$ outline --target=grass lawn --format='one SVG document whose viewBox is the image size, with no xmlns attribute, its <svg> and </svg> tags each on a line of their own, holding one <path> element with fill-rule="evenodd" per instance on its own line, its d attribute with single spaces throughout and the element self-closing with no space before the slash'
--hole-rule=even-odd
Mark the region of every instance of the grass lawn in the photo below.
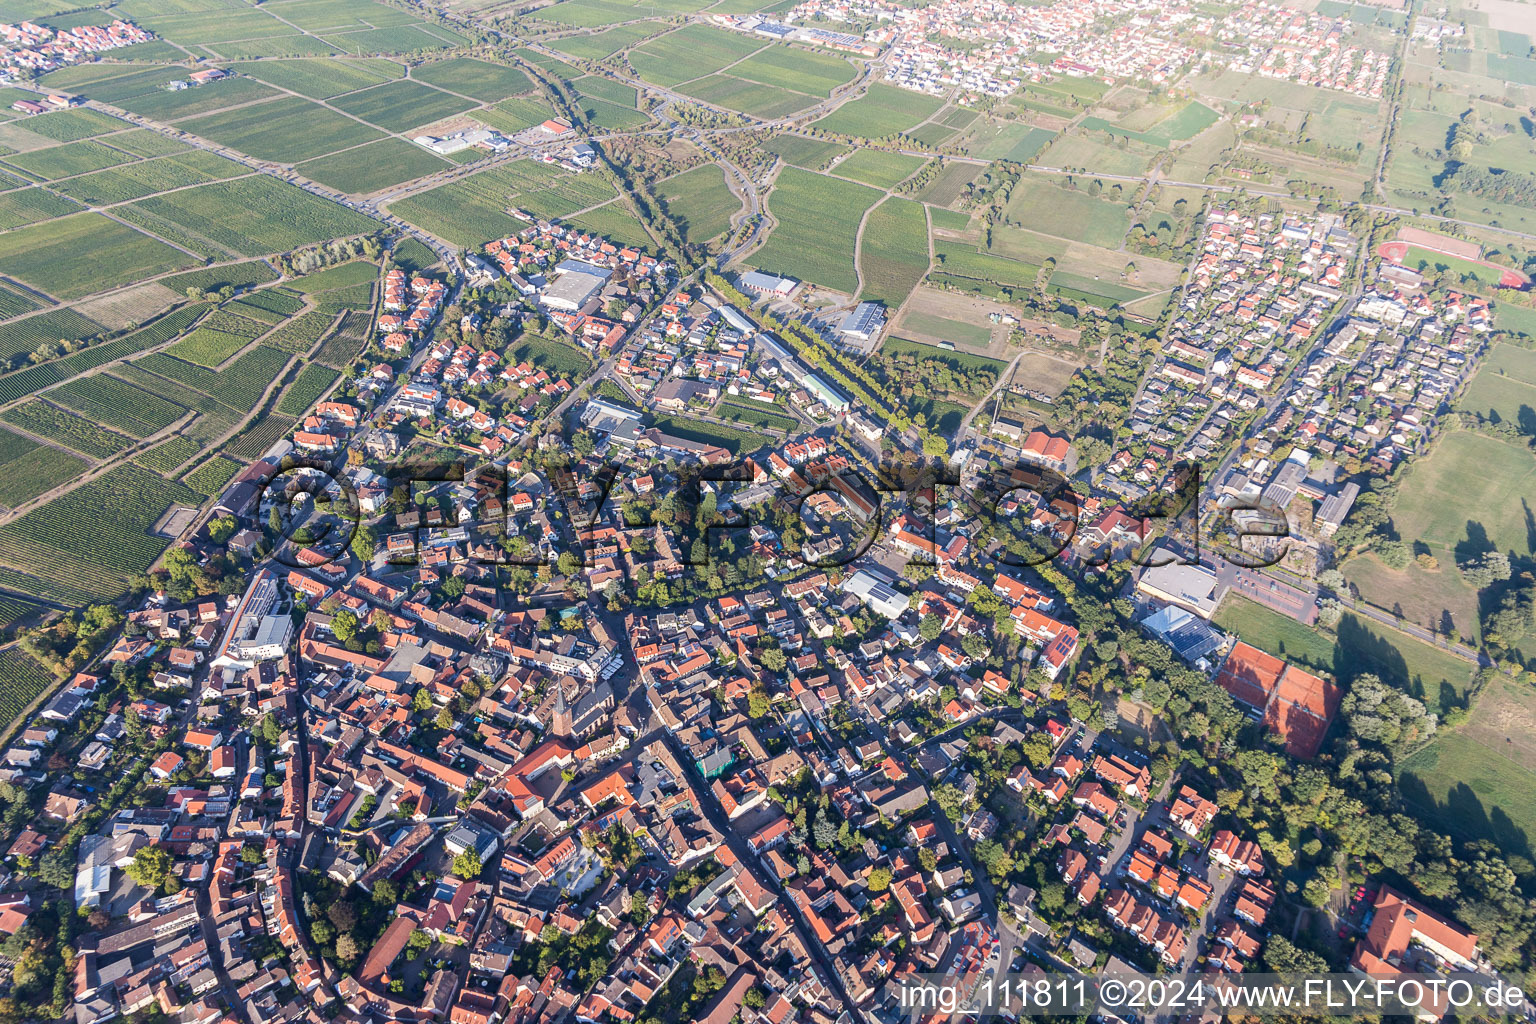
<svg viewBox="0 0 1536 1024">
<path fill-rule="evenodd" d="M 1447 432 L 1429 455 L 1412 464 L 1401 483 L 1393 520 L 1400 536 L 1426 543 L 1442 564 L 1472 557 L 1491 547 L 1521 557 L 1532 555 L 1536 496 L 1536 466 L 1527 450 L 1490 437 L 1466 431 Z"/>
<path fill-rule="evenodd" d="M 401 139 L 388 138 L 297 165 L 295 170 L 313 180 L 350 194 L 365 194 L 443 170 L 451 165 L 423 148 Z"/>
<path fill-rule="evenodd" d="M 902 316 L 901 329 L 933 338 L 984 348 L 990 344 L 991 328 L 989 324 L 954 320 L 932 314 L 909 311 Z"/>
<path fill-rule="evenodd" d="M 1405 620 L 1444 633 L 1449 627 L 1476 642 L 1480 634 L 1477 593 L 1462 579 L 1455 566 L 1442 561 L 1437 571 L 1428 572 L 1414 562 L 1401 572 L 1390 569 L 1373 556 L 1367 554 L 1349 559 L 1342 568 L 1346 578 L 1357 587 L 1363 599 L 1381 608 L 1401 614 Z"/>
<path fill-rule="evenodd" d="M 1495 422 L 1512 421 L 1520 424 L 1523 432 L 1536 436 L 1536 351 L 1500 343 L 1493 350 L 1471 381 L 1458 404 L 1460 410 L 1477 414 Z"/>
<path fill-rule="evenodd" d="M 1522 334 L 1528 337 L 1536 337 L 1536 310 L 1511 304 L 1506 302 L 1496 302 L 1494 310 L 1496 328 Z"/>
<path fill-rule="evenodd" d="M 943 100 L 880 83 L 871 84 L 865 95 L 843 105 L 812 124 L 826 131 L 867 138 L 880 138 L 910 129 L 928 118 L 943 105 Z"/>
<path fill-rule="evenodd" d="M 929 264 L 927 220 L 921 203 L 894 198 L 887 199 L 871 211 L 866 221 L 860 247 L 860 269 L 864 280 L 860 299 L 880 301 L 892 312 L 902 305 L 928 272 Z"/>
<path fill-rule="evenodd" d="M 195 264 L 194 258 L 123 224 L 97 213 L 84 213 L 0 234 L 0 272 L 11 276 L 39 290 L 62 299 L 78 298 Z"/>
<path fill-rule="evenodd" d="M 1070 190 L 1047 181 L 1026 178 L 1015 188 L 1006 210 L 1007 218 L 1035 231 L 1111 249 L 1118 249 L 1129 225 L 1124 205 L 1093 197 L 1083 190 Z"/>
<path fill-rule="evenodd" d="M 880 197 L 874 189 L 787 166 L 781 173 L 768 200 L 768 207 L 779 223 L 764 246 L 748 259 L 761 268 L 794 276 L 851 294 L 859 285 L 854 270 L 855 245 L 858 226 L 864 212 Z"/>
<path fill-rule="evenodd" d="M 1491 744 L 1474 739 L 1466 727 L 1439 736 L 1402 762 L 1397 785 L 1405 798 L 1460 833 L 1470 837 L 1492 839 L 1505 849 L 1536 848 L 1536 773 L 1502 753 L 1503 741 L 1495 738 Z"/>
<path fill-rule="evenodd" d="M 731 216 L 741 208 L 741 202 L 727 187 L 723 170 L 718 165 L 707 164 L 661 182 L 656 190 L 665 202 L 668 213 L 677 221 L 688 240 L 695 243 L 704 242 L 716 237 L 728 229 Z"/>
<path fill-rule="evenodd" d="M 836 165 L 832 173 L 883 189 L 892 187 L 909 177 L 927 162 L 921 157 L 870 149 L 862 149 L 856 151 Z"/>
<path fill-rule="evenodd" d="M 1358 674 L 1371 673 L 1423 701 L 1432 712 L 1460 703 L 1470 682 L 1474 666 L 1456 656 L 1387 627 L 1346 612 L 1335 637 L 1231 593 L 1223 602 L 1213 621 L 1220 628 L 1261 649 L 1313 671 L 1329 673 L 1345 687 Z"/>
</svg>

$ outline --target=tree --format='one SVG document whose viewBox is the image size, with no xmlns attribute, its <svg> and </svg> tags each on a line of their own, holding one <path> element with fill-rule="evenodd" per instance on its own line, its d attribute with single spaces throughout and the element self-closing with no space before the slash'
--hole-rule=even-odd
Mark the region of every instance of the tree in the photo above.
<svg viewBox="0 0 1536 1024">
<path fill-rule="evenodd" d="M 268 711 L 261 720 L 261 735 L 264 742 L 271 746 L 275 746 L 280 740 L 282 731 L 274 715 Z"/>
<path fill-rule="evenodd" d="M 344 645 L 356 637 L 359 627 L 359 621 L 355 613 L 347 609 L 343 609 L 333 616 L 330 623 L 330 629 L 334 637 Z"/>
<path fill-rule="evenodd" d="M 749 716 L 753 719 L 761 719 L 767 716 L 770 710 L 770 700 L 765 690 L 760 686 L 754 686 L 749 693 L 748 702 Z"/>
<path fill-rule="evenodd" d="M 375 883 L 372 893 L 372 900 L 374 904 L 389 907 L 394 905 L 399 901 L 398 888 L 394 882 L 388 879 L 382 879 Z"/>
<path fill-rule="evenodd" d="M 930 613 L 922 617 L 919 623 L 919 634 L 922 639 L 929 642 L 936 640 L 943 630 L 943 621 L 936 613 Z"/>
<path fill-rule="evenodd" d="M 170 872 L 172 865 L 172 858 L 169 851 L 157 845 L 142 847 L 135 855 L 133 861 L 126 869 L 130 877 L 139 884 L 154 889 L 161 886 Z"/>
<path fill-rule="evenodd" d="M 457 855 L 452 862 L 452 871 L 454 875 L 467 881 L 478 879 L 483 870 L 483 865 L 479 856 L 473 849 L 468 849 Z"/>
<path fill-rule="evenodd" d="M 568 550 L 561 553 L 556 562 L 556 570 L 561 576 L 572 577 L 578 574 L 582 566 L 580 558 L 573 552 Z"/>
<path fill-rule="evenodd" d="M 344 933 L 337 938 L 335 948 L 337 961 L 343 965 L 348 966 L 355 962 L 359 954 L 359 947 L 353 936 L 349 933 Z"/>
<path fill-rule="evenodd" d="M 867 881 L 867 888 L 872 892 L 883 892 L 888 889 L 891 881 L 891 870 L 887 867 L 882 866 L 871 869 Z"/>
<path fill-rule="evenodd" d="M 436 725 L 439 729 L 448 730 L 454 727 L 454 719 L 450 709 L 444 706 L 439 712 L 436 718 Z"/>
<path fill-rule="evenodd" d="M 360 561 L 367 563 L 371 561 L 376 551 L 376 538 L 370 527 L 363 525 L 359 525 L 354 532 L 349 545 L 351 551 Z"/>
<path fill-rule="evenodd" d="M 813 826 L 813 838 L 819 849 L 830 849 L 836 841 L 836 828 L 829 820 L 824 813 L 818 813 Z"/>
<path fill-rule="evenodd" d="M 230 516 L 223 516 L 211 520 L 208 525 L 209 538 L 215 545 L 225 545 L 238 529 L 238 521 Z"/>
<path fill-rule="evenodd" d="M 264 859 L 263 853 L 260 847 L 249 843 L 243 845 L 241 851 L 240 855 L 242 862 L 253 865 L 261 863 Z"/>
<path fill-rule="evenodd" d="M 776 648 L 771 648 L 762 652 L 759 660 L 764 667 L 776 673 L 782 672 L 787 667 L 787 657 L 782 651 Z"/>
<path fill-rule="evenodd" d="M 348 932 L 357 924 L 357 915 L 355 907 L 349 900 L 339 900 L 327 907 L 326 916 L 339 932 Z"/>
<path fill-rule="evenodd" d="M 427 711 L 432 707 L 433 701 L 430 693 L 424 687 L 418 689 L 414 695 L 411 702 L 412 709 L 418 713 L 423 713 Z"/>
</svg>

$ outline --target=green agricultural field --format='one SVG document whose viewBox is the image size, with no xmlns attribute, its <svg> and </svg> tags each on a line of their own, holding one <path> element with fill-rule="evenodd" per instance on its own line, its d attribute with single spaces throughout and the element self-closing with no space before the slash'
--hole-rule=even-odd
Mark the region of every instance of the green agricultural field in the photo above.
<svg viewBox="0 0 1536 1024">
<path fill-rule="evenodd" d="M 860 246 L 859 266 L 863 281 L 860 299 L 880 301 L 891 311 L 900 308 L 928 272 L 929 264 L 927 219 L 921 203 L 889 197 L 867 215 Z"/>
<path fill-rule="evenodd" d="M 767 404 L 755 402 L 748 403 L 729 400 L 722 400 L 711 413 L 717 418 L 735 423 L 742 423 L 775 430 L 787 434 L 800 430 L 799 421 L 790 416 L 771 411 L 775 407 Z"/>
<path fill-rule="evenodd" d="M 748 259 L 757 266 L 852 294 L 859 284 L 854 268 L 856 234 L 863 214 L 880 196 L 874 189 L 787 166 L 781 173 L 767 203 L 778 223 L 765 245 Z"/>
<path fill-rule="evenodd" d="M 1518 424 L 1525 433 L 1536 436 L 1536 351 L 1499 343 L 1485 360 L 1458 403 L 1458 410 L 1472 413 L 1497 423 L 1506 421 Z"/>
<path fill-rule="evenodd" d="M 172 356 L 212 368 L 219 365 L 266 331 L 266 325 L 221 309 L 209 314 L 196 328 L 167 350 Z"/>
<path fill-rule="evenodd" d="M 9 431 L 0 431 L 0 506 L 10 509 L 80 475 L 87 467 L 85 461 Z"/>
<path fill-rule="evenodd" d="M 1155 146 L 1166 147 L 1177 141 L 1182 141 L 1193 137 L 1220 119 L 1218 112 L 1199 102 L 1190 101 L 1177 112 L 1142 130 L 1135 130 L 1094 117 L 1085 118 L 1081 123 L 1084 128 L 1106 132 L 1113 136 L 1122 136 Z"/>
<path fill-rule="evenodd" d="M 308 178 L 352 195 L 363 195 L 444 170 L 452 165 L 418 145 L 401 139 L 389 138 L 297 165 L 295 169 Z"/>
<path fill-rule="evenodd" d="M 202 447 L 196 442 L 187 437 L 175 436 L 143 451 L 133 460 L 135 464 L 143 466 L 162 474 L 169 474 L 202 452 Z"/>
<path fill-rule="evenodd" d="M 783 117 L 812 105 L 815 97 L 722 74 L 708 76 L 677 87 L 677 91 L 715 105 L 765 119 Z"/>
<path fill-rule="evenodd" d="M 921 157 L 870 149 L 860 149 L 855 151 L 837 164 L 831 173 L 883 189 L 890 189 L 918 171 L 927 161 Z"/>
<path fill-rule="evenodd" d="M 131 446 L 133 439 L 101 428 L 82 417 L 55 407 L 38 399 L 33 399 L 22 405 L 13 407 L 0 416 L 6 423 L 36 436 L 48 439 L 89 457 L 100 459 L 109 457 Z"/>
<path fill-rule="evenodd" d="M 824 98 L 828 97 L 833 89 L 851 80 L 856 74 L 856 68 L 843 58 L 826 53 L 782 45 L 775 45 L 758 52 L 729 68 L 729 75 L 772 87 L 792 90 Z"/>
<path fill-rule="evenodd" d="M 761 433 L 689 418 L 669 416 L 658 416 L 653 418 L 653 425 L 666 433 L 698 442 L 717 445 L 736 455 L 753 452 L 769 443 L 770 439 Z"/>
<path fill-rule="evenodd" d="M 167 156 L 124 165 L 54 183 L 50 187 L 81 202 L 99 205 L 126 202 L 161 191 L 220 180 L 249 173 L 248 168 L 210 152 L 192 151 L 184 154 Z"/>
<path fill-rule="evenodd" d="M 111 147 L 146 158 L 174 155 L 188 155 L 197 151 L 188 143 L 162 135 L 148 129 L 133 129 L 129 131 L 116 133 L 109 139 Z"/>
<path fill-rule="evenodd" d="M 286 283 L 284 287 L 306 294 L 311 294 L 376 281 L 380 272 L 378 265 L 365 259 L 357 259 L 323 269 Z"/>
<path fill-rule="evenodd" d="M 188 120 L 179 124 L 179 128 L 260 159 L 281 163 L 295 163 L 382 138 L 381 133 L 345 116 L 298 97 L 285 97 L 274 100 Z"/>
<path fill-rule="evenodd" d="M 94 137 L 130 127 L 127 123 L 113 116 L 92 109 L 79 108 L 26 117 L 20 125 L 29 133 L 59 142 L 71 142 Z"/>
<path fill-rule="evenodd" d="M 245 465 L 221 455 L 206 462 L 185 476 L 184 481 L 185 485 L 197 494 L 208 495 L 216 494 L 224 488 L 236 473 L 244 469 Z"/>
<path fill-rule="evenodd" d="M 642 22 L 628 25 L 617 25 L 604 31 L 569 36 L 551 41 L 549 46 L 579 59 L 598 61 L 605 60 L 617 52 L 630 46 L 639 40 L 662 30 L 666 25 L 652 22 Z"/>
<path fill-rule="evenodd" d="M 567 219 L 565 223 L 580 229 L 601 235 L 613 242 L 643 248 L 654 248 L 655 242 L 621 200 L 617 200 Z"/>
<path fill-rule="evenodd" d="M 969 373 L 981 371 L 991 374 L 994 379 L 1001 376 L 1008 366 L 1006 361 L 959 351 L 950 351 L 927 344 L 914 342 L 891 336 L 881 347 L 882 354 L 894 356 L 911 356 L 920 361 L 944 363 L 954 370 Z M 984 346 L 988 343 L 987 332 L 983 329 L 980 345 Z"/>
<path fill-rule="evenodd" d="M 331 105 L 388 131 L 401 132 L 462 112 L 475 105 L 474 101 L 462 98 L 413 80 L 400 80 L 331 99 Z"/>
<path fill-rule="evenodd" d="M 658 184 L 657 192 L 664 201 L 669 215 L 678 223 L 686 238 L 692 243 L 703 243 L 718 236 L 728 229 L 731 216 L 741 209 L 741 202 L 728 188 L 723 171 L 718 165 L 708 164 L 670 178 Z"/>
<path fill-rule="evenodd" d="M 39 662 L 19 647 L 11 647 L 0 652 L 0 714 L 6 722 L 17 722 L 24 711 L 38 695 L 55 682 L 50 672 Z"/>
<path fill-rule="evenodd" d="M 276 408 L 278 413 L 286 416 L 299 417 L 309 410 L 321 396 L 340 376 L 337 371 L 318 363 L 312 363 L 305 366 L 285 391 Z"/>
<path fill-rule="evenodd" d="M 87 173 L 130 161 L 134 157 L 92 140 L 88 140 L 9 156 L 4 163 L 11 168 L 17 169 L 37 180 L 49 180 Z"/>
<path fill-rule="evenodd" d="M 1536 847 L 1536 773 L 1500 751 L 1498 742 L 1492 745 L 1472 738 L 1463 729 L 1439 734 L 1431 743 L 1408 757 L 1402 764 L 1397 782 L 1405 798 L 1460 834 L 1480 838 L 1485 837 L 1514 848 L 1528 844 Z"/>
<path fill-rule="evenodd" d="M 7 319 L 17 317 L 40 308 L 43 304 L 40 300 L 14 286 L 0 286 L 0 318 Z"/>
<path fill-rule="evenodd" d="M 1033 231 L 1079 241 L 1109 249 L 1118 249 L 1129 226 L 1126 206 L 1090 196 L 1086 191 L 1068 189 L 1037 178 L 1027 178 L 1014 189 L 1005 213 L 1008 220 L 1016 222 Z"/>
<path fill-rule="evenodd" d="M 377 85 L 403 76 L 405 68 L 393 61 L 371 58 L 359 60 L 336 58 L 314 58 L 294 60 L 261 61 L 237 65 L 237 70 L 275 86 L 315 99 L 324 99 Z"/>
<path fill-rule="evenodd" d="M 531 362 L 535 366 L 559 377 L 579 379 L 591 369 L 591 359 L 584 351 L 565 341 L 533 334 L 524 334 L 517 340 L 508 357 L 509 363 Z"/>
<path fill-rule="evenodd" d="M 554 110 L 539 100 L 515 97 L 503 101 L 490 108 L 476 110 L 473 115 L 475 119 L 510 136 L 554 116 Z"/>
<path fill-rule="evenodd" d="M 198 506 L 201 496 L 139 467 L 124 464 L 0 527 L 0 559 L 12 566 L 108 599 L 122 595 L 132 577 L 144 572 L 163 551 L 171 539 L 150 533 L 154 526 L 173 505 Z"/>
<path fill-rule="evenodd" d="M 811 170 L 823 170 L 834 158 L 848 151 L 849 147 L 836 143 L 787 134 L 773 136 L 763 147 L 789 164 Z"/>
<path fill-rule="evenodd" d="M 555 200 L 564 213 L 594 205 L 612 196 L 612 192 L 572 206 L 550 190 L 564 176 L 564 172 L 540 163 L 525 160 L 480 171 L 469 176 L 393 202 L 389 206 L 390 212 L 455 245 L 471 247 L 518 232 L 526 225 L 507 213 L 508 206 L 546 204 Z"/>
<path fill-rule="evenodd" d="M 977 177 L 981 170 L 973 164 L 958 162 L 950 162 L 940 170 L 917 196 L 921 201 L 932 204 L 936 207 L 947 207 L 955 203 L 964 192 L 965 187 Z M 952 230 L 964 230 L 969 220 L 969 214 L 959 213 L 960 225 Z M 950 226 L 947 224 L 941 225 L 935 218 L 935 226 Z M 947 209 L 935 213 L 951 213 Z"/>
<path fill-rule="evenodd" d="M 195 12 L 174 12 L 147 10 L 133 14 L 137 23 L 173 43 L 189 46 L 227 41 L 300 34 L 298 29 L 256 9 L 236 10 L 227 9 L 215 10 L 201 7 Z"/>
<path fill-rule="evenodd" d="M 935 239 L 935 257 L 934 276 L 941 278 L 950 278 L 989 283 L 1004 288 L 1033 288 L 1040 269 L 1038 265 L 978 251 L 975 246 L 966 243 Z"/>
<path fill-rule="evenodd" d="M 185 78 L 186 71 L 178 66 L 146 76 L 141 75 L 112 81 L 91 89 L 87 94 L 90 98 L 107 102 L 143 116 L 166 122 L 208 113 L 220 109 L 281 95 L 277 90 L 248 77 L 235 77 L 173 92 L 165 88 L 166 82 Z"/>
<path fill-rule="evenodd" d="M 451 58 L 417 65 L 411 72 L 411 78 L 481 102 L 493 102 L 531 91 L 533 84 L 524 72 L 516 68 L 467 58 Z"/>
<path fill-rule="evenodd" d="M 865 95 L 842 106 L 812 124 L 822 130 L 857 137 L 877 139 L 908 130 L 927 119 L 943 105 L 944 100 L 880 83 L 871 84 Z"/>
<path fill-rule="evenodd" d="M 285 251 L 335 238 L 376 232 L 379 222 L 268 176 L 256 176 L 208 184 L 166 195 L 141 200 L 126 209 L 141 211 L 158 234 L 160 226 L 211 241 L 238 255 L 252 256 Z"/>
<path fill-rule="evenodd" d="M 629 55 L 630 65 L 647 81 L 667 88 L 716 73 L 768 45 L 763 39 L 700 24 L 690 24 L 631 51 Z"/>
<path fill-rule="evenodd" d="M 1055 137 L 1055 133 L 1048 129 L 1011 122 L 999 122 L 987 121 L 975 128 L 965 141 L 966 150 L 970 155 L 991 160 L 1005 160 L 1022 163 L 1033 160 Z"/>
<path fill-rule="evenodd" d="M 226 286 L 238 288 L 268 283 L 277 279 L 277 274 L 263 261 L 254 260 L 246 262 L 190 272 L 163 279 L 166 286 L 179 291 L 192 287 L 207 291 L 215 291 Z"/>
<path fill-rule="evenodd" d="M 146 438 L 170 425 L 188 413 L 185 408 L 106 374 L 98 374 L 80 378 L 46 393 L 44 397 L 50 401 L 75 411 L 88 419 L 134 438 Z"/>
<path fill-rule="evenodd" d="M 62 299 L 78 298 L 185 267 L 194 262 L 188 255 L 98 213 L 82 213 L 0 234 L 0 271 L 38 290 Z"/>
<path fill-rule="evenodd" d="M 79 205 L 42 188 L 32 187 L 0 193 L 0 231 L 67 215 L 80 210 Z M 3 315 L 12 316 L 34 307 L 29 303 L 14 312 Z M 7 292 L 8 296 L 14 297 L 17 293 Z"/>
</svg>

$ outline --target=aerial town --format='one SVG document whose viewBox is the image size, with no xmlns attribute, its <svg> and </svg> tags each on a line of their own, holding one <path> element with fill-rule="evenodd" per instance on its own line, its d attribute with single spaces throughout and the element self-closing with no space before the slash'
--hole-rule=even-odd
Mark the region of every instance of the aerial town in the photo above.
<svg viewBox="0 0 1536 1024">
<path fill-rule="evenodd" d="M 1093 998 L 1059 1015 L 1094 1024 L 1213 1024 L 1222 1006 L 1112 1005 L 1105 983 L 1130 976 L 1230 990 L 1271 975 L 1468 979 L 1492 992 L 1536 983 L 1536 127 L 1536 23 L 1516 0 L 1450 4 L 1132 0 L 822 0 L 651 8 L 596 0 L 420 3 L 415 0 L 131 0 L 85 9 L 25 0 L 0 35 L 0 707 L 0 1023 L 147 1024 L 893 1024 L 1039 1015 L 1006 981 L 1080 982 Z M 1529 1000 L 1470 1013 L 1442 992 L 1403 1018 L 1536 1020 Z M 953 1011 L 913 999 L 935 983 L 971 1002 Z M 1332 1019 L 1398 1016 L 1354 1003 Z"/>
</svg>

